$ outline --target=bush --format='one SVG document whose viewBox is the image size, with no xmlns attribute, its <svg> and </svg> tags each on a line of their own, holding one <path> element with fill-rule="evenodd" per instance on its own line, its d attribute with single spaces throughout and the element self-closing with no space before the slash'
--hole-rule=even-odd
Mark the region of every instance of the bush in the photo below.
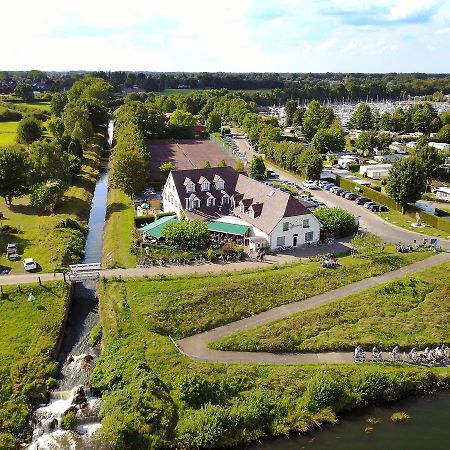
<svg viewBox="0 0 450 450">
<path fill-rule="evenodd" d="M 333 208 L 321 207 L 316 209 L 313 213 L 322 224 L 323 226 L 322 230 L 326 233 L 335 236 L 348 236 L 354 234 L 358 228 L 355 222 L 355 216 L 352 214 L 340 208 Z"/>
<path fill-rule="evenodd" d="M 360 166 L 359 164 L 349 164 L 348 166 L 348 170 L 351 172 L 359 172 Z"/>
<path fill-rule="evenodd" d="M 20 121 L 23 117 L 23 116 L 20 112 L 11 110 L 6 108 L 1 108 L 0 111 L 0 122 L 5 122 Z"/>
<path fill-rule="evenodd" d="M 220 387 L 206 378 L 199 374 L 194 372 L 187 373 L 179 377 L 175 382 L 175 386 L 179 392 L 180 399 L 189 406 L 194 408 L 198 408 L 207 403 L 215 404 L 220 403 L 222 395 L 220 395 Z"/>
<path fill-rule="evenodd" d="M 360 398 L 360 401 L 366 404 L 374 400 L 379 400 L 383 399 L 384 392 L 388 383 L 388 380 L 386 375 L 380 371 L 374 371 L 362 370 L 355 373 L 352 384 L 353 389 Z"/>
<path fill-rule="evenodd" d="M 209 231 L 205 222 L 198 220 L 193 220 L 191 221 L 186 221 L 171 223 L 165 226 L 162 231 L 162 236 L 168 245 L 173 246 L 179 246 L 183 248 L 193 248 L 200 249 L 205 247 L 209 239 Z"/>
<path fill-rule="evenodd" d="M 156 218 L 158 219 L 162 217 L 171 216 L 173 216 L 177 214 L 174 212 L 163 212 L 161 213 L 156 214 Z"/>
<path fill-rule="evenodd" d="M 69 410 L 63 415 L 62 420 L 62 427 L 68 430 L 74 430 L 76 421 L 76 417 L 75 413 L 71 410 Z"/>
<path fill-rule="evenodd" d="M 199 410 L 190 410 L 186 411 L 179 424 L 177 429 L 179 442 L 184 446 L 198 448 L 196 447 L 213 448 L 226 443 L 226 436 L 232 430 L 233 426 L 231 422 L 230 408 L 218 405 L 206 404 Z"/>
<path fill-rule="evenodd" d="M 65 228 L 75 230 L 80 232 L 84 235 L 87 235 L 88 229 L 77 221 L 71 218 L 65 218 L 67 219 L 63 219 L 55 225 L 55 228 Z"/>
<path fill-rule="evenodd" d="M 336 411 L 340 410 L 344 394 L 343 388 L 337 378 L 328 373 L 319 373 L 315 376 L 314 376 L 308 384 L 303 399 L 305 409 L 312 412 L 317 412 L 325 408 L 330 408 Z"/>
<path fill-rule="evenodd" d="M 150 215 L 146 216 L 136 217 L 135 216 L 134 221 L 135 228 L 141 228 L 141 227 L 149 224 L 155 221 L 155 215 Z"/>
</svg>

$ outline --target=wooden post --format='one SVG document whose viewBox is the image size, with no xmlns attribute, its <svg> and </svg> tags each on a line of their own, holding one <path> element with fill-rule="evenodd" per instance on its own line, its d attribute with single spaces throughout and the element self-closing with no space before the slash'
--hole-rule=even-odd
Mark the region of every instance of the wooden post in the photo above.
<svg viewBox="0 0 450 450">
<path fill-rule="evenodd" d="M 19 283 L 18 285 L 18 289 L 20 293 L 21 292 L 21 288 Z"/>
<path fill-rule="evenodd" d="M 0 287 L 1 296 L 2 298 L 4 293 L 3 292 L 3 288 L 1 284 Z"/>
<path fill-rule="evenodd" d="M 63 277 L 65 283 L 66 281 L 66 274 L 67 273 L 63 272 Z"/>
<path fill-rule="evenodd" d="M 40 275 L 38 278 L 39 282 L 39 285 L 42 286 L 42 283 Z"/>
</svg>

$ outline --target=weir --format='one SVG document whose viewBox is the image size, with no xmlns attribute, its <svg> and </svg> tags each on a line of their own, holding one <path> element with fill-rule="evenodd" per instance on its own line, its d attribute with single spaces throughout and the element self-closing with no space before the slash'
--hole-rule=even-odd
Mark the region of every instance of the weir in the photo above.
<svg viewBox="0 0 450 450">
<path fill-rule="evenodd" d="M 33 432 L 32 443 L 27 447 L 31 450 L 105 450 L 111 448 L 94 437 L 101 427 L 98 416 L 102 401 L 90 388 L 89 378 L 100 352 L 98 348 L 90 347 L 89 340 L 92 329 L 99 322 L 97 288 L 103 241 L 103 228 L 106 216 L 108 183 L 108 168 L 98 176 L 93 197 L 88 225 L 89 230 L 85 246 L 85 255 L 83 264 L 73 265 L 69 279 L 72 284 L 68 301 L 69 312 L 58 357 L 60 371 L 57 381 L 58 386 L 50 394 L 49 403 L 38 407 L 32 415 L 30 422 Z M 68 413 L 75 419 L 73 432 L 64 427 L 64 418 Z M 108 142 L 111 147 L 113 136 L 113 121 L 109 122 L 108 129 Z"/>
</svg>

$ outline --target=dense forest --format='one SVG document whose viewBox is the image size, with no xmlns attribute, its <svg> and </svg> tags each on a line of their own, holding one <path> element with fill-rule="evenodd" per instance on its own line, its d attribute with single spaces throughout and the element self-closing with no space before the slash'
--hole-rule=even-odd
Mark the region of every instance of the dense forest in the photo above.
<svg viewBox="0 0 450 450">
<path fill-rule="evenodd" d="M 297 73 L 293 74 L 261 73 L 195 73 L 115 72 L 102 72 L 91 73 L 96 77 L 102 78 L 113 85 L 118 93 L 127 88 L 137 88 L 149 92 L 162 92 L 168 89 L 218 89 L 259 91 L 253 100 L 258 104 L 265 105 L 276 103 L 283 103 L 291 99 L 298 99 L 304 102 L 315 99 L 320 101 L 345 99 L 354 101 L 370 99 L 404 99 L 410 96 L 433 96 L 437 100 L 443 100 L 445 95 L 450 93 L 450 76 L 446 74 L 363 74 L 359 73 L 349 74 L 330 73 L 318 74 L 307 74 Z M 81 72 L 43 72 L 36 69 L 29 72 L 0 72 L 0 93 L 11 93 L 19 82 L 29 83 L 35 90 L 43 92 L 58 92 L 69 89 L 73 83 L 87 73 Z"/>
</svg>

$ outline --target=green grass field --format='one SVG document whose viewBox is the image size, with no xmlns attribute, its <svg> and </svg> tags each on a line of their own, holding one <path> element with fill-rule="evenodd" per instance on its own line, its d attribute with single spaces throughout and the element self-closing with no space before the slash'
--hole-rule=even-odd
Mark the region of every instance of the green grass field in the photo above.
<svg viewBox="0 0 450 450">
<path fill-rule="evenodd" d="M 0 146 L 4 146 L 14 144 L 16 143 L 16 135 L 18 124 L 18 122 L 0 122 Z"/>
<path fill-rule="evenodd" d="M 55 225 L 63 219 L 70 217 L 87 224 L 90 209 L 90 205 L 97 176 L 101 149 L 95 144 L 91 144 L 85 151 L 83 164 L 75 186 L 70 187 L 66 193 L 62 204 L 58 206 L 53 216 L 36 209 L 30 205 L 28 196 L 13 200 L 13 205 L 7 206 L 2 198 L 0 202 L 0 208 L 4 217 L 1 221 L 2 226 L 9 226 L 18 229 L 18 233 L 7 233 L 3 232 L 0 236 L 0 267 L 9 269 L 13 272 L 24 272 L 22 260 L 28 257 L 33 257 L 40 266 L 40 270 L 51 272 L 62 265 L 63 261 L 73 249 L 83 247 L 79 234 L 73 230 L 65 228 L 55 228 Z M 8 261 L 5 254 L 6 243 L 13 242 L 18 244 L 20 260 L 16 261 Z"/>
<path fill-rule="evenodd" d="M 15 448 L 9 447 L 5 444 L 12 440 L 12 434 L 16 435 L 22 431 L 32 407 L 42 402 L 49 388 L 54 382 L 57 372 L 57 365 L 48 353 L 54 348 L 65 311 L 65 302 L 67 291 L 67 285 L 62 282 L 44 283 L 42 287 L 36 284 L 23 285 L 21 293 L 16 286 L 3 287 L 4 294 L 0 299 L 0 379 L 0 449 Z M 34 294 L 35 300 L 31 302 L 27 299 L 30 292 Z"/>
<path fill-rule="evenodd" d="M 375 276 L 425 258 L 431 252 L 395 253 L 390 246 L 384 252 L 370 257 L 358 256 L 348 256 L 339 259 L 341 266 L 335 270 L 324 270 L 318 262 L 297 263 L 265 270 L 232 273 L 216 274 L 207 277 L 197 276 L 144 279 L 136 279 L 126 284 L 127 298 L 133 298 L 135 305 L 153 328 L 164 334 L 177 338 L 181 338 L 225 324 L 283 304 L 298 301 L 364 278 Z M 147 315 L 150 307 L 151 314 Z"/>
<path fill-rule="evenodd" d="M 435 346 L 447 342 L 450 332 L 450 306 L 448 301 L 450 294 L 448 276 L 450 262 L 440 266 L 425 270 L 416 274 L 364 292 L 337 300 L 327 305 L 299 313 L 275 322 L 238 333 L 213 343 L 212 348 L 228 350 L 283 352 L 317 352 L 353 349 L 359 342 L 367 351 L 375 345 L 386 351 L 398 345 L 405 350 L 415 347 L 422 349 L 428 346 Z"/>
<path fill-rule="evenodd" d="M 101 391 L 104 402 L 101 413 L 104 439 L 113 444 L 116 450 L 169 447 L 190 448 L 213 448 L 258 440 L 267 435 L 279 436 L 301 432 L 325 422 L 335 422 L 336 413 L 373 402 L 398 398 L 422 384 L 450 377 L 450 369 L 384 365 L 304 365 L 220 364 L 196 362 L 181 356 L 165 334 L 170 331 L 178 336 L 213 327 L 220 322 L 225 323 L 247 314 L 270 307 L 270 303 L 286 302 L 299 297 L 299 291 L 309 288 L 318 274 L 313 265 L 301 264 L 294 266 L 260 272 L 197 277 L 161 278 L 157 280 L 101 280 L 99 292 L 101 321 L 103 329 L 103 352 L 91 377 L 92 384 Z M 331 279 L 327 285 L 321 276 L 311 290 L 321 289 L 318 285 L 336 287 Z M 367 270 L 354 263 L 354 272 L 367 275 Z M 273 292 L 284 284 L 287 288 L 279 295 Z M 367 266 L 379 266 L 368 261 Z M 304 281 L 299 289 L 299 280 Z"/>
<path fill-rule="evenodd" d="M 111 268 L 116 267 L 127 268 L 136 266 L 136 256 L 131 253 L 130 249 L 133 241 L 134 221 L 134 208 L 129 197 L 122 192 L 116 189 L 110 189 L 108 196 L 108 203 L 107 216 L 104 231 L 103 252 L 102 263 L 104 267 Z"/>
</svg>

